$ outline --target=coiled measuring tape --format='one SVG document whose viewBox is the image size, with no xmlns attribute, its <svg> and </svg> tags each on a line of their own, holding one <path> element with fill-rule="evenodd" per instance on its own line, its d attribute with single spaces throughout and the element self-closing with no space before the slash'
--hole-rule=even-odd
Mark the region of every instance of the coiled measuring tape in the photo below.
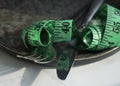
<svg viewBox="0 0 120 86">
<path fill-rule="evenodd" d="M 23 30 L 22 34 L 22 38 L 25 45 L 27 47 L 28 44 L 26 42 L 26 35 L 27 37 L 27 38 L 29 45 L 34 46 L 40 46 L 45 47 L 49 45 L 53 40 L 54 44 L 55 42 L 70 41 L 72 36 L 73 22 L 73 20 L 63 20 L 59 21 L 49 20 L 42 20 L 44 21 L 37 22 L 35 23 Z"/>
<path fill-rule="evenodd" d="M 38 46 L 45 47 L 49 45 L 52 41 L 51 40 L 52 38 L 51 33 L 53 32 L 54 26 L 54 21 L 50 20 L 49 21 L 45 21 L 37 22 L 26 28 L 22 31 L 22 38 L 25 46 L 28 48 L 28 46 L 34 46 L 32 47 Z M 52 29 L 49 29 L 50 28 Z"/>
<path fill-rule="evenodd" d="M 52 60 L 55 56 L 56 52 L 52 45 L 52 43 L 67 41 L 70 41 L 72 37 L 73 27 L 74 29 L 73 24 L 73 20 L 63 20 L 59 21 L 51 20 L 43 20 L 39 22 L 37 22 L 28 27 L 24 29 L 23 28 L 22 34 L 22 38 L 23 42 L 27 49 L 28 47 L 30 51 L 31 50 L 33 54 L 38 55 L 42 55 L 43 59 L 45 59 L 41 61 L 45 61 Z M 43 58 L 47 57 L 46 59 Z"/>
<path fill-rule="evenodd" d="M 82 40 L 84 44 L 83 49 L 92 50 L 101 50 L 115 47 L 120 46 L 120 10 L 117 9 L 109 5 L 105 5 L 107 4 L 103 5 L 100 9 L 96 14 L 93 19 L 88 26 L 87 26 L 83 29 L 81 37 L 82 37 Z"/>
<path fill-rule="evenodd" d="M 84 44 L 83 46 L 81 43 L 80 47 L 83 50 L 101 50 L 111 48 L 118 46 L 120 46 L 120 10 L 117 9 L 112 7 L 112 6 L 107 5 L 103 5 L 98 11 L 94 17 L 91 21 L 88 26 L 85 26 L 82 32 L 81 39 L 82 37 L 82 41 Z M 48 48 L 48 52 L 50 50 L 50 46 L 52 46 L 52 42 L 53 43 L 66 41 L 70 41 L 71 40 L 74 33 L 74 29 L 75 27 L 73 21 L 74 20 L 61 20 L 57 21 L 53 20 L 42 20 L 44 21 L 37 22 L 28 27 L 22 31 L 22 38 L 23 42 L 26 47 L 31 49 L 32 51 L 33 47 L 35 49 L 34 53 L 41 54 L 43 53 L 39 52 L 40 51 L 46 52 Z M 48 53 L 50 54 L 54 52 L 50 52 Z M 48 54 L 44 54 L 44 56 L 47 55 L 49 55 Z M 55 49 L 52 47 L 51 47 L 51 49 Z M 54 51 L 56 50 L 52 50 Z M 46 49 L 43 49 L 44 48 Z"/>
</svg>

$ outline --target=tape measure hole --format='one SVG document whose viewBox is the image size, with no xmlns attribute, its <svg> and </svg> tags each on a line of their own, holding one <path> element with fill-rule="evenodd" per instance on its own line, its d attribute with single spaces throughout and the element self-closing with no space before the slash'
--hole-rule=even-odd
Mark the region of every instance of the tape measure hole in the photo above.
<svg viewBox="0 0 120 86">
<path fill-rule="evenodd" d="M 50 40 L 49 39 L 49 32 L 45 29 L 43 28 L 41 31 L 40 36 L 40 40 L 43 45 L 48 45 Z"/>
<path fill-rule="evenodd" d="M 84 43 L 88 46 L 92 43 L 93 37 L 93 32 L 92 34 L 91 30 L 88 29 L 87 33 L 86 34 L 83 38 Z"/>
</svg>

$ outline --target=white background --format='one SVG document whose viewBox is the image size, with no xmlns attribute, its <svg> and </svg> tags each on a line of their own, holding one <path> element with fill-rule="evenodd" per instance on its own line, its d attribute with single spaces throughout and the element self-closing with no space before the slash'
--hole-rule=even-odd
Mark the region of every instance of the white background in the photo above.
<svg viewBox="0 0 120 86">
<path fill-rule="evenodd" d="M 45 68 L 40 66 L 40 65 L 26 61 L 18 59 L 14 57 L 10 56 L 2 51 L 0 51 L 0 86 L 120 86 L 120 51 L 113 55 L 107 58 L 97 62 L 89 64 L 90 65 L 85 65 L 77 67 L 73 67 L 69 74 L 69 75 L 66 80 L 63 81 L 58 79 L 56 74 L 56 70 L 55 69 Z"/>
</svg>

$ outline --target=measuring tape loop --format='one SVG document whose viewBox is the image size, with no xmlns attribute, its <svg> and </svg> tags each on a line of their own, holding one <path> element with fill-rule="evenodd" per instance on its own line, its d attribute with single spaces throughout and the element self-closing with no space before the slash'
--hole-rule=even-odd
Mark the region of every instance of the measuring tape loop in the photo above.
<svg viewBox="0 0 120 86">
<path fill-rule="evenodd" d="M 117 9 L 112 7 L 113 6 L 107 5 L 106 4 L 102 6 L 98 12 L 100 13 L 96 13 L 95 17 L 93 17 L 98 19 L 93 19 L 92 22 L 92 26 L 91 28 L 91 23 L 87 26 L 86 26 L 82 32 L 82 37 L 84 44 L 85 44 L 89 47 L 86 48 L 84 45 L 83 49 L 84 48 L 90 50 L 101 50 L 115 47 L 120 46 L 120 10 Z M 106 24 L 105 26 L 104 23 L 105 19 L 104 21 L 105 18 L 106 20 Z M 98 20 L 100 21 L 102 22 L 98 22 Z M 98 18 L 99 16 L 99 20 Z M 103 18 L 104 18 L 104 19 L 101 19 Z M 95 20 L 97 21 L 94 21 Z"/>
</svg>

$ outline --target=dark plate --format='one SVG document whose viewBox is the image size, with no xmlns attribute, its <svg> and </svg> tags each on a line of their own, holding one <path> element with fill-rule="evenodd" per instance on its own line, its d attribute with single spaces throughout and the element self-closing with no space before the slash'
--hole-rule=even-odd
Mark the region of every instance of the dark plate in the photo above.
<svg viewBox="0 0 120 86">
<path fill-rule="evenodd" d="M 79 11 L 87 4 L 91 1 L 89 0 L 62 0 L 58 1 L 56 0 L 52 0 L 51 2 L 48 0 L 27 0 L 13 0 L 12 2 L 9 0 L 0 0 L 0 38 L 1 47 L 3 50 L 6 46 L 6 49 L 8 49 L 8 52 L 13 55 L 16 55 L 16 52 L 22 54 L 26 54 L 26 50 L 23 45 L 22 43 L 21 36 L 21 30 L 25 27 L 31 24 L 36 21 L 39 21 L 45 19 L 68 19 L 70 18 Z M 83 63 L 84 64 L 94 62 L 102 59 L 106 57 L 108 57 L 118 51 L 120 49 L 117 47 L 112 49 L 100 52 L 81 52 L 80 55 L 79 53 L 75 59 L 76 63 L 75 64 Z M 120 0 L 108 0 L 108 3 L 118 8 L 120 8 Z M 56 61 L 54 59 L 54 61 L 46 65 L 56 66 L 55 65 Z"/>
</svg>

